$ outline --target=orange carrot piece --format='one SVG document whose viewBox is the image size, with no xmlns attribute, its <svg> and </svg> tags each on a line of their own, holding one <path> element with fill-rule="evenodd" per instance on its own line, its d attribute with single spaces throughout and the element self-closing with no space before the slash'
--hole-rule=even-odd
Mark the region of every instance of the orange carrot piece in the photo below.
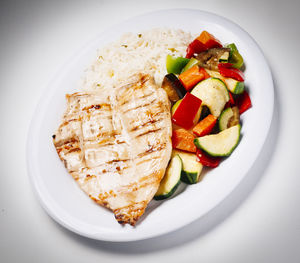
<svg viewBox="0 0 300 263">
<path fill-rule="evenodd" d="M 174 130 L 172 134 L 172 142 L 173 148 L 195 153 L 196 151 L 196 147 L 194 143 L 194 135 L 184 129 L 177 129 L 179 130 Z"/>
<path fill-rule="evenodd" d="M 181 82 L 187 91 L 191 90 L 197 83 L 204 79 L 209 77 L 209 76 L 205 70 L 197 65 L 196 65 L 191 68 L 180 74 L 179 77 L 178 77 Z"/>
<path fill-rule="evenodd" d="M 210 133 L 214 127 L 217 121 L 217 118 L 213 115 L 211 114 L 209 115 L 198 123 L 193 129 L 193 133 L 197 136 L 199 137 L 204 136 Z"/>
<path fill-rule="evenodd" d="M 218 47 L 222 47 L 222 46 L 221 42 L 217 39 L 211 34 L 206 31 L 203 31 L 200 35 L 200 36 L 195 39 L 197 39 L 201 42 L 208 48 Z"/>
</svg>

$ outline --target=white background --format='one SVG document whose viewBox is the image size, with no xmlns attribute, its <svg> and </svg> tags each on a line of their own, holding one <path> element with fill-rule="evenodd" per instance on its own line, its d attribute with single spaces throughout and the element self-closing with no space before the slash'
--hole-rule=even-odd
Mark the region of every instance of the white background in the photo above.
<svg viewBox="0 0 300 263">
<path fill-rule="evenodd" d="M 0 181 L 0 262 L 161 262 L 229 262 L 233 263 L 274 262 L 300 262 L 300 214 L 299 210 L 300 196 L 300 173 L 298 169 L 300 143 L 299 142 L 299 111 L 300 89 L 298 82 L 300 69 L 299 65 L 300 19 L 298 15 L 300 8 L 300 1 L 229 1 L 225 0 L 195 1 L 187 0 L 183 1 L 1 1 L 0 6 L 0 113 L 1 172 Z M 254 166 L 236 190 L 215 209 L 204 217 L 174 233 L 148 240 L 128 243 L 115 243 L 96 241 L 81 237 L 66 230 L 52 220 L 40 206 L 29 182 L 26 168 L 25 153 L 27 133 L 34 110 L 44 88 L 63 64 L 81 47 L 110 26 L 136 15 L 151 11 L 170 8 L 194 8 L 212 12 L 232 20 L 246 30 L 260 45 L 271 67 L 275 84 L 275 109 L 271 129 L 265 145 Z"/>
</svg>

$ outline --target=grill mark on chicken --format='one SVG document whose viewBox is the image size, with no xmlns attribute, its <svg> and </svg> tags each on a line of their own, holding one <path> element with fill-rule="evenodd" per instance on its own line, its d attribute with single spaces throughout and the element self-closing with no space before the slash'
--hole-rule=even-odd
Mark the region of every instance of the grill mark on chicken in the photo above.
<svg viewBox="0 0 300 263">
<path fill-rule="evenodd" d="M 116 131 L 110 132 L 112 131 L 107 132 L 101 132 L 94 136 L 97 138 L 101 137 L 103 141 L 104 140 L 108 140 L 111 139 L 116 140 L 114 139 L 118 138 L 116 137 L 121 135 L 121 133 L 117 133 Z M 93 139 L 84 139 L 85 142 L 95 141 L 94 137 Z"/>
<path fill-rule="evenodd" d="M 118 91 L 130 89 L 141 89 L 145 88 L 145 83 L 149 81 L 150 79 L 149 75 L 141 75 L 140 73 L 140 79 L 138 80 L 134 83 L 130 83 L 131 82 L 130 80 L 128 81 L 129 83 L 127 84 L 122 85 L 117 88 Z M 133 79 L 135 78 L 134 76 Z"/>
<path fill-rule="evenodd" d="M 159 151 L 160 151 L 166 148 L 166 144 L 164 144 L 157 146 L 158 145 L 154 146 L 150 146 L 146 151 L 139 154 L 138 153 L 138 157 L 143 157 L 154 152 Z"/>
<path fill-rule="evenodd" d="M 96 177 L 98 176 L 94 175 L 87 174 L 84 180 L 87 181 L 88 181 L 94 178 L 98 178 Z"/>
<path fill-rule="evenodd" d="M 149 161 L 149 159 L 145 159 L 143 160 L 142 160 L 136 163 L 138 165 L 142 164 Z M 143 157 L 150 154 L 151 153 L 153 152 L 145 152 L 145 155 L 144 153 L 139 156 L 139 157 Z M 157 160 L 161 158 L 158 156 L 150 158 L 153 160 Z"/>
<path fill-rule="evenodd" d="M 125 100 L 121 103 L 119 103 L 119 106 L 123 106 L 127 104 L 131 101 L 131 97 L 129 98 L 126 100 Z M 148 94 L 144 94 L 140 97 L 137 98 L 139 99 L 144 99 L 149 97 L 153 94 L 150 93 Z"/>
<path fill-rule="evenodd" d="M 127 84 L 98 92 L 84 93 L 77 93 L 66 96 L 68 105 L 62 123 L 53 137 L 53 141 L 59 156 L 74 179 L 78 184 L 96 203 L 113 211 L 117 220 L 121 224 L 128 224 L 135 225 L 138 219 L 144 212 L 147 205 L 153 197 L 163 176 L 171 154 L 171 134 L 170 105 L 165 91 L 154 85 L 154 80 L 147 75 L 138 74 L 132 77 Z"/>
<path fill-rule="evenodd" d="M 98 145 L 104 146 L 108 146 L 118 144 L 124 144 L 125 142 L 126 141 L 121 141 L 113 139 L 115 140 L 111 141 L 108 139 L 105 140 L 100 140 L 102 141 L 98 142 Z"/>
<path fill-rule="evenodd" d="M 124 111 L 123 112 L 123 113 L 127 113 L 131 111 L 135 110 L 149 106 L 154 103 L 157 99 L 156 97 L 155 99 L 154 99 L 150 102 L 146 104 L 137 106 L 133 108 L 130 108 Z"/>
<path fill-rule="evenodd" d="M 102 103 L 104 104 L 99 104 L 87 106 L 81 109 L 84 111 L 87 111 L 88 112 L 92 110 L 107 110 L 111 111 L 111 105 L 106 103 Z"/>
<path fill-rule="evenodd" d="M 152 110 L 146 109 L 144 113 L 143 111 L 142 114 L 146 116 L 146 122 L 151 121 L 152 121 L 156 118 L 159 117 L 161 118 L 157 121 L 162 121 L 163 119 L 164 110 L 160 107 L 157 108 L 157 111 L 156 109 L 156 105 L 152 105 L 154 106 L 150 109 Z M 129 122 L 129 124 L 130 126 L 135 124 L 137 121 L 138 120 L 134 119 Z M 140 121 L 139 119 L 138 121 Z M 143 123 L 145 123 L 144 121 Z"/>
<path fill-rule="evenodd" d="M 162 119 L 163 121 L 163 118 L 157 119 L 152 119 L 152 118 L 147 122 L 145 122 L 133 127 L 133 128 L 130 129 L 131 132 L 138 130 L 138 129 L 146 126 L 153 125 L 161 121 Z"/>
<path fill-rule="evenodd" d="M 111 164 L 121 162 L 127 162 L 131 160 L 129 159 L 114 159 L 116 160 L 112 160 L 105 163 L 107 164 Z"/>
<path fill-rule="evenodd" d="M 70 138 L 64 141 L 59 141 L 55 143 L 55 147 L 63 147 L 61 146 L 71 144 L 75 143 L 79 143 L 79 139 L 75 138 Z"/>
<path fill-rule="evenodd" d="M 81 152 L 81 150 L 78 146 L 77 148 L 73 148 L 68 151 L 68 153 L 77 152 Z"/>
<path fill-rule="evenodd" d="M 161 129 L 163 128 L 159 128 L 150 130 L 147 131 L 137 135 L 136 138 L 141 137 L 147 135 L 151 133 L 155 133 L 155 132 L 163 130 Z"/>
<path fill-rule="evenodd" d="M 101 170 L 101 173 L 105 174 L 106 173 L 110 173 L 108 172 L 112 173 L 116 173 L 120 174 L 125 170 L 129 168 L 129 166 L 122 166 L 124 167 L 117 166 L 113 171 L 111 170 L 107 170 L 105 169 Z"/>
</svg>

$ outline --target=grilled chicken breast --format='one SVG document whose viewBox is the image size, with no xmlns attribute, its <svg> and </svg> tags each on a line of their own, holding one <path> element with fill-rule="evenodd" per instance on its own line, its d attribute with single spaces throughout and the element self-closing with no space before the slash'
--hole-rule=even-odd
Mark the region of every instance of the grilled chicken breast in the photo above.
<svg viewBox="0 0 300 263">
<path fill-rule="evenodd" d="M 129 81 L 117 87 L 94 92 L 75 93 L 67 96 L 67 109 L 63 117 L 63 121 L 53 136 L 53 141 L 60 159 L 64 162 L 66 168 L 80 186 L 95 202 L 112 210 L 119 224 L 127 224 L 135 225 L 137 221 L 144 212 L 147 205 L 152 199 L 158 188 L 171 155 L 171 135 L 172 131 L 169 100 L 165 91 L 157 86 L 150 75 L 136 74 Z"/>
</svg>

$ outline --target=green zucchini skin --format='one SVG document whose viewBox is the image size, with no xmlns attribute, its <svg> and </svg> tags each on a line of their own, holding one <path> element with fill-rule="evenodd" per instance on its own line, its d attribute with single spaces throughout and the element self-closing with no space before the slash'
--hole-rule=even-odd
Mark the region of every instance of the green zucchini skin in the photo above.
<svg viewBox="0 0 300 263">
<path fill-rule="evenodd" d="M 226 129 L 227 129 L 227 124 L 229 120 L 233 115 L 233 112 L 231 108 L 230 107 L 226 109 L 224 109 L 219 118 L 219 130 L 222 131 Z"/>
<path fill-rule="evenodd" d="M 189 153 L 182 151 L 177 150 L 173 150 L 172 155 L 174 155 L 178 154 L 180 157 L 182 161 L 182 165 L 181 176 L 180 180 L 185 183 L 188 184 L 194 184 L 198 182 L 200 175 L 202 171 L 203 165 L 197 161 L 197 156 L 193 153 Z"/>
<path fill-rule="evenodd" d="M 233 92 L 235 94 L 239 94 L 243 93 L 244 89 L 245 89 L 244 82 L 238 82 L 236 86 L 235 87 L 235 88 Z"/>
<path fill-rule="evenodd" d="M 202 150 L 208 154 L 208 155 L 216 157 L 226 157 L 230 155 L 232 155 L 231 154 L 237 146 L 240 140 L 240 135 L 241 125 L 239 124 L 220 132 L 219 134 L 221 133 L 229 130 L 236 126 L 238 126 L 238 132 L 237 137 L 235 141 L 232 145 L 228 151 L 224 152 L 214 152 L 203 145 L 203 143 L 201 143 L 201 141 L 204 137 L 213 136 L 218 136 L 218 134 L 209 135 L 202 137 L 196 138 L 194 139 L 194 143 L 196 146 L 198 148 Z"/>
<path fill-rule="evenodd" d="M 169 164 L 165 173 L 164 177 L 161 182 L 158 190 L 154 197 L 155 200 L 163 200 L 168 198 L 174 194 L 174 193 L 177 189 L 181 181 L 180 182 L 182 167 L 182 161 L 179 155 L 177 154 L 173 156 Z M 172 185 L 169 185 L 171 181 Z M 175 181 L 173 180 L 176 179 Z"/>
<path fill-rule="evenodd" d="M 228 79 L 225 79 L 225 82 L 228 89 L 231 93 L 235 94 L 239 94 L 243 93 L 243 92 L 245 88 L 244 82 L 241 82 L 230 78 L 226 78 Z"/>
<path fill-rule="evenodd" d="M 200 175 L 200 173 L 193 172 L 189 172 L 183 171 L 181 173 L 181 181 L 187 184 L 196 184 L 198 182 Z"/>
<path fill-rule="evenodd" d="M 222 131 L 226 129 L 236 125 L 240 123 L 240 120 L 239 111 L 236 105 L 235 107 L 230 107 L 224 110 L 223 111 L 220 116 L 218 122 L 219 130 Z"/>
<path fill-rule="evenodd" d="M 181 181 L 179 180 L 175 186 L 173 187 L 171 191 L 167 193 L 168 194 L 154 196 L 154 199 L 157 200 L 163 200 L 168 198 L 172 196 L 177 189 L 180 184 Z"/>
</svg>

